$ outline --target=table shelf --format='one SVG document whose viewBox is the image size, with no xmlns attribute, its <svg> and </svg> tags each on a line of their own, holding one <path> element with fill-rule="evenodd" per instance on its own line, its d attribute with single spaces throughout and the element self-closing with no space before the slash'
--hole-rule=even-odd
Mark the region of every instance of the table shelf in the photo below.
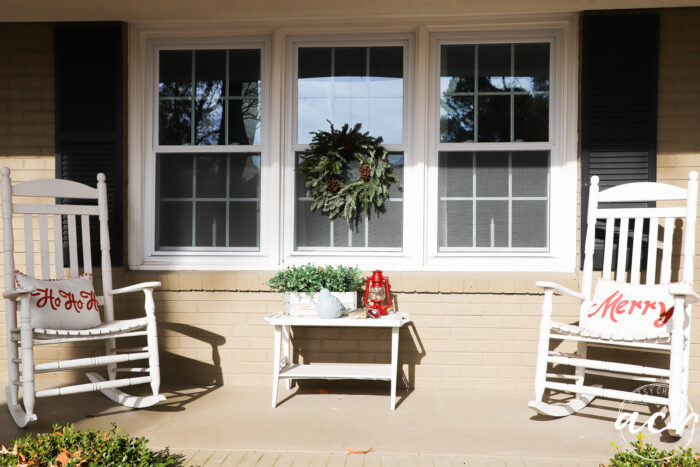
<svg viewBox="0 0 700 467">
<path fill-rule="evenodd" d="M 286 366 L 280 370 L 279 379 L 352 379 L 375 380 L 385 380 L 390 381 L 392 378 L 392 364 L 328 364 L 319 363 L 315 364 L 297 364 Z"/>
</svg>

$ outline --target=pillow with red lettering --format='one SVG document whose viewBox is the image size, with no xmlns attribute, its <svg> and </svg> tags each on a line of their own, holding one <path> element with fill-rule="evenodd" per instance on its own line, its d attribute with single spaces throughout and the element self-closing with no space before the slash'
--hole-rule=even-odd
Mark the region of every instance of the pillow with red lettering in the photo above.
<svg viewBox="0 0 700 467">
<path fill-rule="evenodd" d="M 600 279 L 597 285 L 591 306 L 582 325 L 586 329 L 613 336 L 628 337 L 654 337 L 671 331 L 670 319 L 674 311 L 674 303 L 673 298 L 668 291 L 672 284 L 649 285 L 622 283 L 610 280 Z"/>
<path fill-rule="evenodd" d="M 69 330 L 93 328 L 101 324 L 98 304 L 92 282 L 92 274 L 87 273 L 73 279 L 39 280 L 15 270 L 15 280 L 17 288 L 35 288 L 30 298 L 31 322 L 33 328 Z"/>
</svg>

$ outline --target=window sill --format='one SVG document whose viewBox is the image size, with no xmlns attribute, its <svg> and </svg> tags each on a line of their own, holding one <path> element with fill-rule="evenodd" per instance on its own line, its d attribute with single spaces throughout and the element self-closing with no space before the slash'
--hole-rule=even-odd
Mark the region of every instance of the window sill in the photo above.
<svg viewBox="0 0 700 467">
<path fill-rule="evenodd" d="M 553 281 L 575 290 L 580 289 L 580 273 L 548 273 L 528 272 L 524 273 L 462 272 L 436 271 L 432 272 L 412 271 L 384 271 L 385 275 L 390 277 L 391 290 L 395 293 L 442 294 L 483 294 L 518 295 L 541 294 L 541 289 L 535 286 L 535 281 Z M 211 271 L 175 270 L 161 271 L 129 271 L 119 268 L 119 272 L 115 271 L 115 283 L 128 283 L 136 281 L 158 280 L 164 284 L 158 291 L 167 292 L 269 292 L 269 288 L 264 284 L 275 274 L 275 270 L 247 270 L 215 272 Z M 363 277 L 370 274 L 370 270 L 364 270 Z"/>
</svg>

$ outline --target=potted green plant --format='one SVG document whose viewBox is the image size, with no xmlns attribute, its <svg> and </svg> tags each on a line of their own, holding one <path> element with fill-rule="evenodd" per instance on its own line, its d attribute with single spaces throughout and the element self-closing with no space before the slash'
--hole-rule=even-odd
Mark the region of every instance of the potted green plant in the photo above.
<svg viewBox="0 0 700 467">
<path fill-rule="evenodd" d="M 285 313 L 294 316 L 316 316 L 316 305 L 319 293 L 322 288 L 326 288 L 335 296 L 341 300 L 347 311 L 351 311 L 357 307 L 357 290 L 362 286 L 362 276 L 359 268 L 343 266 L 320 266 L 309 264 L 302 266 L 291 266 L 279 271 L 266 283 L 272 291 L 285 293 Z"/>
</svg>

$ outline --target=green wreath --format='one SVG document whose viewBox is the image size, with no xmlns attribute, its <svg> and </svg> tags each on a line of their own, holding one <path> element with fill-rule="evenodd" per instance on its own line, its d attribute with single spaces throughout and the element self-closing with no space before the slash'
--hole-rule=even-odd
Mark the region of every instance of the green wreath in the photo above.
<svg viewBox="0 0 700 467">
<path fill-rule="evenodd" d="M 339 131 L 330 122 L 330 131 L 311 132 L 313 136 L 309 149 L 304 152 L 300 168 L 305 178 L 305 187 L 312 198 L 311 211 L 319 209 L 331 219 L 341 216 L 350 224 L 358 221 L 361 215 L 368 212 L 371 206 L 381 213 L 385 201 L 389 198 L 389 187 L 393 183 L 402 188 L 399 178 L 389 162 L 387 150 L 381 146 L 382 138 L 370 136 L 368 132 L 360 132 L 361 124 L 357 124 L 351 129 L 345 123 Z"/>
</svg>

